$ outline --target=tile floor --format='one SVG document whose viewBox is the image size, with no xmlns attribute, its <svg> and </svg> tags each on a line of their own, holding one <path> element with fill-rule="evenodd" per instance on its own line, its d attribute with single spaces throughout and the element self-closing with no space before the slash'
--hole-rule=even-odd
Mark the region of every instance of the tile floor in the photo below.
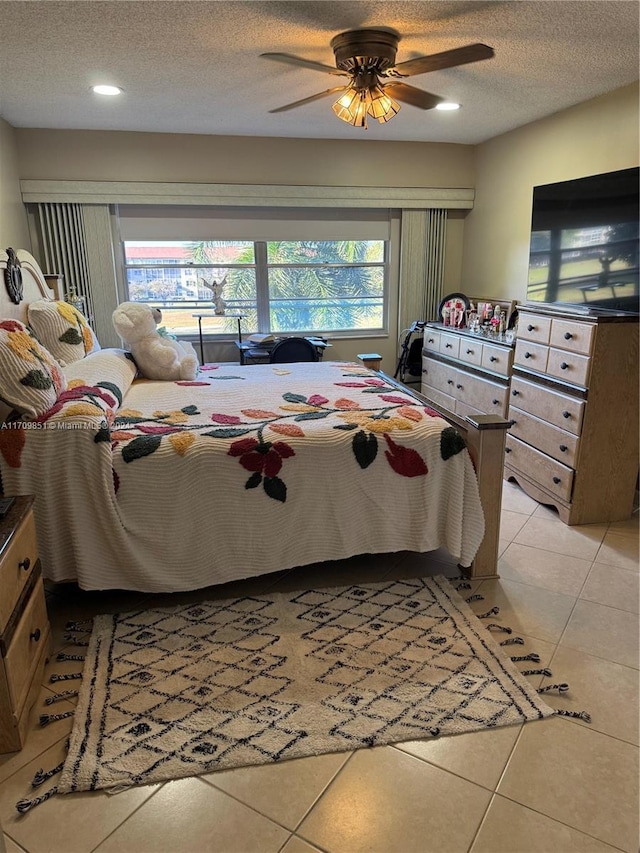
<svg viewBox="0 0 640 853">
<path fill-rule="evenodd" d="M 54 798 L 20 818 L 13 806 L 27 791 L 35 769 L 54 767 L 63 757 L 70 719 L 40 729 L 36 722 L 45 696 L 53 689 L 45 679 L 26 746 L 20 753 L 0 756 L 0 818 L 7 853 L 278 853 L 449 853 L 598 853 L 638 850 L 638 514 L 627 522 L 567 528 L 552 511 L 535 503 L 515 485 L 505 482 L 501 531 L 500 580 L 473 583 L 485 598 L 476 608 L 501 607 L 500 619 L 526 639 L 525 652 L 536 650 L 557 681 L 570 682 L 569 696 L 547 698 L 553 706 L 590 712 L 592 724 L 561 718 L 479 733 L 297 760 L 276 765 L 233 770 L 110 794 L 102 792 Z M 206 591 L 207 598 L 253 592 L 426 574 L 458 574 L 445 552 L 428 555 L 402 554 L 358 558 L 333 565 L 315 566 Z M 140 602 L 177 603 L 190 597 L 85 592 L 57 587 L 47 593 L 56 649 L 62 648 L 65 621 L 135 606 Z M 77 663 L 48 665 L 71 671 Z"/>
</svg>

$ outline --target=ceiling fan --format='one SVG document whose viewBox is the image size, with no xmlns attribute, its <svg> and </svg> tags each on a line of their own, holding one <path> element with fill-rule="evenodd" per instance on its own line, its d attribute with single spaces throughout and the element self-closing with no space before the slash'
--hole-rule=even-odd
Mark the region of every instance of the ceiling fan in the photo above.
<svg viewBox="0 0 640 853">
<path fill-rule="evenodd" d="M 265 58 L 349 78 L 347 83 L 271 110 L 271 113 L 283 112 L 337 93 L 342 93 L 332 107 L 338 118 L 355 126 L 367 128 L 367 118 L 372 117 L 382 123 L 390 120 L 400 109 L 399 101 L 426 110 L 434 108 L 446 99 L 402 82 L 401 78 L 454 67 L 491 58 L 494 54 L 493 48 L 481 43 L 476 43 L 435 54 L 420 57 L 395 64 L 399 36 L 394 32 L 378 29 L 360 29 L 340 33 L 331 40 L 330 45 L 334 52 L 336 68 L 287 53 L 264 53 L 260 55 Z"/>
</svg>

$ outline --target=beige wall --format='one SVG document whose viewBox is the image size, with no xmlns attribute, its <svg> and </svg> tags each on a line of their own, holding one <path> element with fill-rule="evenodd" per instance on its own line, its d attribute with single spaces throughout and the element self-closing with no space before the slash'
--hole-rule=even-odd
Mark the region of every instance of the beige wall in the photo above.
<svg viewBox="0 0 640 853">
<path fill-rule="evenodd" d="M 474 180 L 474 146 L 452 144 L 205 136 L 201 135 L 59 130 L 16 129 L 20 152 L 20 175 L 22 179 L 190 182 L 308 185 L 327 186 L 472 187 Z"/>
<path fill-rule="evenodd" d="M 467 293 L 524 300 L 526 296 L 532 195 L 535 186 L 639 165 L 639 131 L 638 85 L 634 84 L 571 108 L 488 141 L 477 148 L 476 194 L 474 208 L 465 221 L 462 273 L 462 290 Z"/>
<path fill-rule="evenodd" d="M 0 117 L 0 247 L 4 249 L 11 247 L 15 249 L 22 248 L 31 249 L 26 213 L 21 197 L 19 182 L 18 149 L 15 129 Z"/>
</svg>

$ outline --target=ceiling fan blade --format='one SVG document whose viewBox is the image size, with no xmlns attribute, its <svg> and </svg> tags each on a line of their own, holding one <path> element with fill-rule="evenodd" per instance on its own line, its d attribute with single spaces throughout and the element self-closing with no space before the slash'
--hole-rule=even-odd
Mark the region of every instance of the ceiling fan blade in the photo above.
<svg viewBox="0 0 640 853">
<path fill-rule="evenodd" d="M 323 72 L 341 76 L 348 76 L 346 72 L 340 69 L 300 57 L 293 55 L 281 53 L 261 53 L 261 57 L 285 63 L 304 67 Z"/>
<path fill-rule="evenodd" d="M 384 84 L 384 91 L 397 100 L 425 110 L 433 109 L 446 99 L 438 96 L 401 82 L 393 82 Z"/>
<path fill-rule="evenodd" d="M 269 111 L 271 113 L 277 113 L 293 109 L 303 105 L 320 99 L 336 93 L 344 91 L 347 87 L 345 86 L 338 86 L 297 101 L 285 105 Z"/>
<path fill-rule="evenodd" d="M 481 43 L 477 43 L 435 54 L 421 57 L 397 64 L 393 70 L 399 74 L 410 76 L 449 68 L 488 59 L 494 56 L 494 50 L 490 47 Z"/>
</svg>

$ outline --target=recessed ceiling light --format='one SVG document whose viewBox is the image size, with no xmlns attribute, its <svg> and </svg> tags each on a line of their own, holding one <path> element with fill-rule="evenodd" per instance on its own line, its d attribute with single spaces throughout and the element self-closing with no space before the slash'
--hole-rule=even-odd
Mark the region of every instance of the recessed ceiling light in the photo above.
<svg viewBox="0 0 640 853">
<path fill-rule="evenodd" d="M 460 109 L 460 104 L 453 102 L 442 102 L 436 105 L 436 109 L 444 111 L 452 111 Z"/>
<path fill-rule="evenodd" d="M 116 86 L 108 85 L 97 85 L 92 87 L 92 91 L 97 94 L 102 95 L 113 96 L 118 95 L 122 93 L 122 89 Z"/>
</svg>

